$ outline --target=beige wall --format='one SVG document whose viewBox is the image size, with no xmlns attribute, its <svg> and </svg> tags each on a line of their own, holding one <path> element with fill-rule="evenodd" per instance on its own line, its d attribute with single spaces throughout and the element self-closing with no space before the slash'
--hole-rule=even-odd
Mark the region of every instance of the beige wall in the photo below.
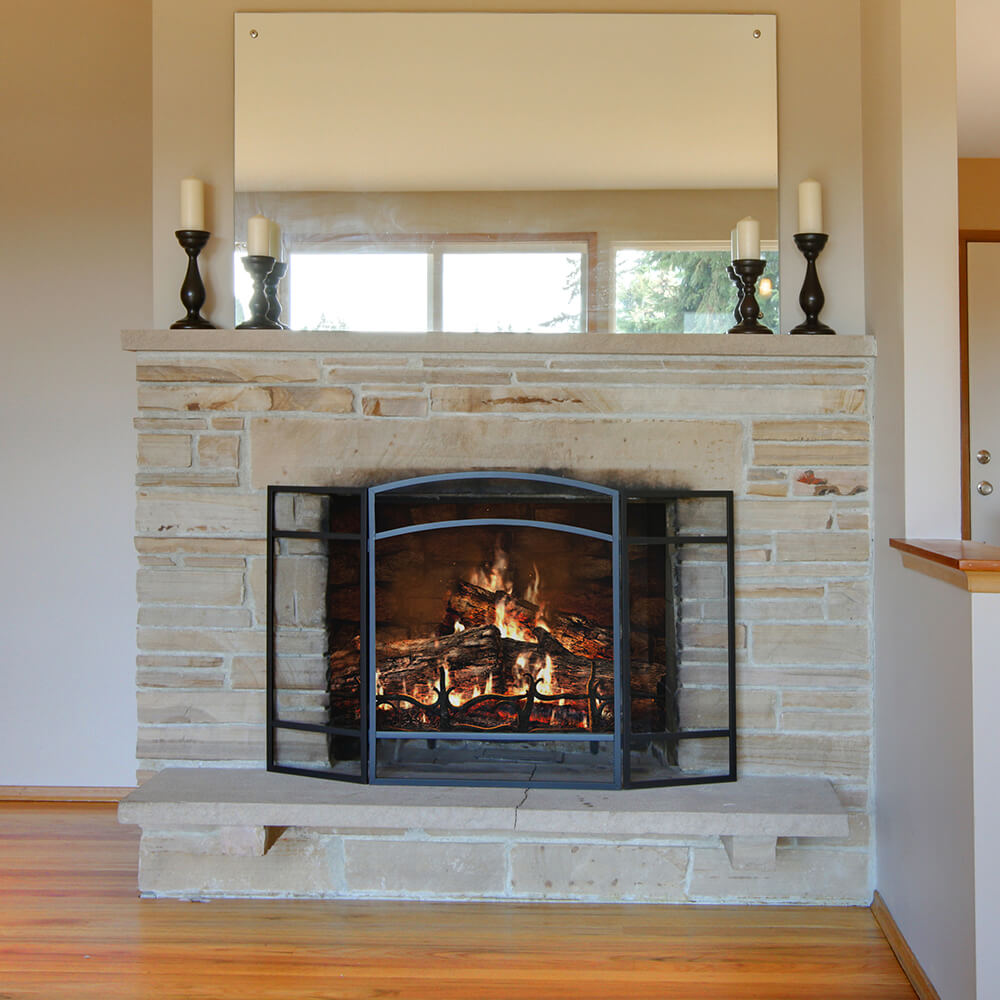
<svg viewBox="0 0 1000 1000">
<path fill-rule="evenodd" d="M 151 321 L 151 229 L 150 8 L 138 0 L 40 0 L 5 4 L 3 58 L 0 62 L 0 123 L 5 146 L 0 162 L 0 190 L 4 191 L 0 268 L 4 286 L 3 359 L 0 369 L 0 466 L 3 470 L 0 515 L 5 531 L 0 603 L 2 697 L 0 701 L 0 784 L 125 785 L 133 782 L 135 624 L 131 484 L 134 466 L 132 365 L 119 348 L 119 329 Z"/>
<path fill-rule="evenodd" d="M 988 230 L 1000 230 L 1000 158 L 959 158 L 958 163 L 959 193 L 959 225 L 961 229 Z"/>
<path fill-rule="evenodd" d="M 954 3 L 935 0 L 865 0 L 862 13 L 865 183 L 865 249 L 868 332 L 877 337 L 875 432 L 875 694 L 876 886 L 941 996 L 965 1000 L 975 995 L 973 931 L 971 676 L 970 595 L 903 568 L 888 539 L 908 534 L 939 537 L 958 536 L 957 200 L 954 64 L 948 56 L 954 31 Z"/>
<path fill-rule="evenodd" d="M 413 0 L 390 3 L 368 0 L 339 4 L 309 0 L 288 0 L 262 5 L 238 3 L 233 0 L 154 0 L 154 316 L 157 327 L 168 325 L 178 312 L 178 250 L 172 234 L 177 225 L 179 180 L 188 174 L 202 177 L 214 188 L 208 224 L 216 235 L 206 252 L 205 267 L 211 294 L 207 310 L 217 324 L 232 323 L 233 83 L 232 79 L 233 15 L 236 10 L 261 9 L 428 10 L 469 9 L 469 2 Z M 797 182 L 810 174 L 825 182 L 825 214 L 832 237 L 819 266 L 828 304 L 822 318 L 843 334 L 861 334 L 864 329 L 861 160 L 859 0 L 776 0 L 769 8 L 778 14 L 779 176 L 783 288 L 798 290 L 805 267 L 792 242 L 797 220 Z M 615 11 L 618 5 L 602 0 L 583 0 L 541 3 L 510 0 L 476 9 Z M 719 11 L 718 5 L 707 0 L 672 3 L 668 0 L 640 0 L 629 7 L 636 11 Z M 795 292 L 784 297 L 783 330 L 801 320 Z M 730 3 L 725 9 L 738 13 L 759 10 L 758 3 Z"/>
</svg>

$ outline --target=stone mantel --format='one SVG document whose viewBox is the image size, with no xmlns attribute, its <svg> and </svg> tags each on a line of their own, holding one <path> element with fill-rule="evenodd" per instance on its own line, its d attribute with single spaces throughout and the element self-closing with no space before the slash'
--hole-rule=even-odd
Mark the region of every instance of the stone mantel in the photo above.
<svg viewBox="0 0 1000 1000">
<path fill-rule="evenodd" d="M 337 331 L 127 330 L 122 332 L 122 347 L 127 351 L 175 352 L 386 353 L 414 352 L 426 354 L 508 354 L 656 356 L 730 356 L 832 358 L 863 358 L 876 356 L 875 339 L 867 336 L 826 336 L 752 335 L 730 336 L 695 334 L 542 334 L 362 333 Z"/>
</svg>

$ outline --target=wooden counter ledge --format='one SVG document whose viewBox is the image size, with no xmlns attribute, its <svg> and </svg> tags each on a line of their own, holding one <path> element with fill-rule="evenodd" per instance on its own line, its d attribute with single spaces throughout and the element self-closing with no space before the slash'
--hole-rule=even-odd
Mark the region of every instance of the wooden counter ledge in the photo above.
<svg viewBox="0 0 1000 1000">
<path fill-rule="evenodd" d="M 904 566 L 953 584 L 974 593 L 1000 593 L 1000 546 L 955 539 L 914 539 L 892 538 L 889 545 L 901 552 Z"/>
</svg>

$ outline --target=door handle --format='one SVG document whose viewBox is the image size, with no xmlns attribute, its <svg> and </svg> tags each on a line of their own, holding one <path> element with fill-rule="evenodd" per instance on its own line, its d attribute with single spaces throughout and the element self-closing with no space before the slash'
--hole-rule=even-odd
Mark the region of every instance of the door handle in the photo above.
<svg viewBox="0 0 1000 1000">
<path fill-rule="evenodd" d="M 976 488 L 979 494 L 983 496 L 988 496 L 992 494 L 994 489 L 993 485 L 988 481 L 979 481 Z"/>
<path fill-rule="evenodd" d="M 976 457 L 978 463 L 982 465 L 988 464 L 991 460 L 991 454 L 989 450 L 986 449 L 982 449 L 977 452 Z"/>
</svg>

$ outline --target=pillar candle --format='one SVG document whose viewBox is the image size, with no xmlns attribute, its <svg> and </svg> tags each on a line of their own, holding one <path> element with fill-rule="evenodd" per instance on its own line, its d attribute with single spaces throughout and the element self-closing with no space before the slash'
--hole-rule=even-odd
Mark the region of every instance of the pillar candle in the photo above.
<svg viewBox="0 0 1000 1000">
<path fill-rule="evenodd" d="M 731 232 L 731 259 L 734 260 L 738 259 L 738 246 L 737 231 L 734 227 Z"/>
<path fill-rule="evenodd" d="M 760 230 L 759 221 L 750 217 L 746 217 L 738 222 L 736 231 L 737 255 L 734 259 L 760 259 Z"/>
<path fill-rule="evenodd" d="M 823 233 L 822 194 L 821 183 L 813 179 L 806 179 L 799 184 L 798 193 L 798 233 Z"/>
<path fill-rule="evenodd" d="M 180 192 L 180 230 L 205 230 L 204 207 L 204 184 L 201 180 L 194 178 L 185 178 L 181 181 Z"/>
<path fill-rule="evenodd" d="M 255 215 L 248 220 L 247 237 L 247 250 L 249 256 L 268 256 L 270 247 L 270 220 L 262 215 Z"/>
<path fill-rule="evenodd" d="M 281 228 L 277 223 L 272 220 L 269 226 L 269 255 L 277 261 L 281 260 Z"/>
</svg>

